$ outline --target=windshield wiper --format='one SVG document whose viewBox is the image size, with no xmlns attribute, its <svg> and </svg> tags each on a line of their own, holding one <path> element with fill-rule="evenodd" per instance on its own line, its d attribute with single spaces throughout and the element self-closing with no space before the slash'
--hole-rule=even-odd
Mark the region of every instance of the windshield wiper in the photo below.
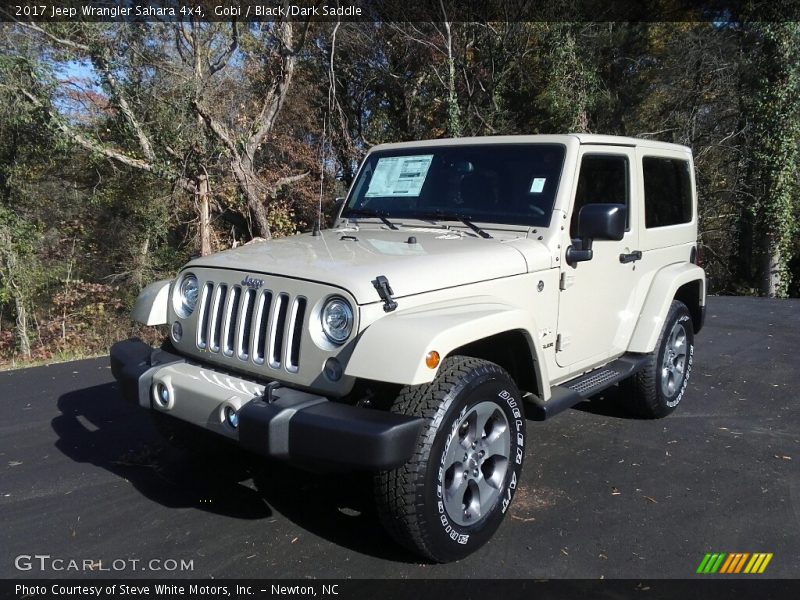
<svg viewBox="0 0 800 600">
<path fill-rule="evenodd" d="M 349 218 L 351 216 L 360 217 L 371 217 L 379 219 L 392 230 L 398 230 L 398 227 L 386 218 L 386 213 L 364 209 L 349 209 L 345 218 Z"/>
<path fill-rule="evenodd" d="M 443 211 L 435 211 L 431 212 L 419 213 L 414 216 L 420 218 L 434 220 L 454 220 L 462 222 L 475 232 L 485 239 L 492 239 L 492 236 L 472 222 L 471 218 L 457 213 L 450 213 Z"/>
</svg>

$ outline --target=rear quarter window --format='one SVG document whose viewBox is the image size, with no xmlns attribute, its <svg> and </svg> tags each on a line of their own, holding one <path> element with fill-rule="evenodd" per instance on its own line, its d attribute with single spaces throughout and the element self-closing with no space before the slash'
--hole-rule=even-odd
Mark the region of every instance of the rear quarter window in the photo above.
<svg viewBox="0 0 800 600">
<path fill-rule="evenodd" d="M 689 223 L 692 219 L 692 194 L 689 162 L 681 159 L 658 157 L 643 157 L 643 176 L 645 196 L 644 200 L 645 208 L 645 228 L 654 228 Z"/>
</svg>

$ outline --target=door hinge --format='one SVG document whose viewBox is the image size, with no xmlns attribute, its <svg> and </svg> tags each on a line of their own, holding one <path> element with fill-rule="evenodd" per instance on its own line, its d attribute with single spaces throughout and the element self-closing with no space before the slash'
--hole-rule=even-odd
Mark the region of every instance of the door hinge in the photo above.
<svg viewBox="0 0 800 600">
<path fill-rule="evenodd" d="M 558 333 L 556 340 L 556 352 L 562 351 L 571 344 L 571 335 L 567 333 Z"/>
<path fill-rule="evenodd" d="M 575 281 L 575 276 L 565 271 L 561 273 L 559 287 L 561 291 L 565 290 L 573 285 Z"/>
</svg>

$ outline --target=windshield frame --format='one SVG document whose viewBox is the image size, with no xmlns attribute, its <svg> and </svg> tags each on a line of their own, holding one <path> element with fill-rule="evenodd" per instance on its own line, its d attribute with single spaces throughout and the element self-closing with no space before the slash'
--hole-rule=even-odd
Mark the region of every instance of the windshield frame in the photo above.
<svg viewBox="0 0 800 600">
<path fill-rule="evenodd" d="M 373 211 L 399 225 L 404 220 L 431 222 L 457 220 L 446 218 L 430 218 L 432 213 L 438 211 L 465 218 L 488 228 L 498 227 L 546 228 L 550 226 L 554 210 L 557 204 L 568 156 L 567 143 L 553 141 L 542 142 L 462 143 L 449 145 L 435 144 L 404 145 L 400 147 L 373 150 L 365 157 L 352 184 L 339 216 L 345 220 L 376 219 L 381 217 L 361 216 L 349 212 L 361 210 Z M 396 209 L 389 205 L 378 209 L 372 207 L 365 200 L 371 178 L 380 159 L 385 158 L 434 154 L 433 161 L 439 161 L 446 153 L 465 154 L 472 152 L 506 150 L 531 150 L 538 148 L 556 150 L 560 153 L 548 174 L 549 178 L 556 177 L 555 184 L 547 188 L 544 214 L 530 214 L 494 212 L 489 214 L 483 209 L 477 211 L 464 208 L 455 208 L 443 205 Z M 422 189 L 415 197 L 420 197 L 427 181 L 426 173 Z M 399 196 L 384 196 L 388 198 L 403 198 Z M 503 197 L 497 192 L 496 200 Z"/>
</svg>

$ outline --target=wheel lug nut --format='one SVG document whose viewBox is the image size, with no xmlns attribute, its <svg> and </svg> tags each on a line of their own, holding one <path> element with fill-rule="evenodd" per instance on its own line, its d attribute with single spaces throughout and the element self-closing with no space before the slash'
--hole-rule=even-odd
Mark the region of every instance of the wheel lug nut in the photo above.
<svg viewBox="0 0 800 600">
<path fill-rule="evenodd" d="M 477 469 L 476 468 L 473 472 L 473 475 L 476 477 L 478 477 L 478 473 L 479 474 Z"/>
<path fill-rule="evenodd" d="M 464 458 L 464 459 L 462 460 L 467 461 L 469 457 L 468 458 L 468 454 L 465 453 Z"/>
<path fill-rule="evenodd" d="M 486 452 L 483 450 L 481 450 L 479 454 L 479 455 L 481 458 L 485 456 Z"/>
<path fill-rule="evenodd" d="M 469 474 L 468 471 L 465 470 L 463 473 L 463 477 L 466 478 L 468 478 Z"/>
</svg>

